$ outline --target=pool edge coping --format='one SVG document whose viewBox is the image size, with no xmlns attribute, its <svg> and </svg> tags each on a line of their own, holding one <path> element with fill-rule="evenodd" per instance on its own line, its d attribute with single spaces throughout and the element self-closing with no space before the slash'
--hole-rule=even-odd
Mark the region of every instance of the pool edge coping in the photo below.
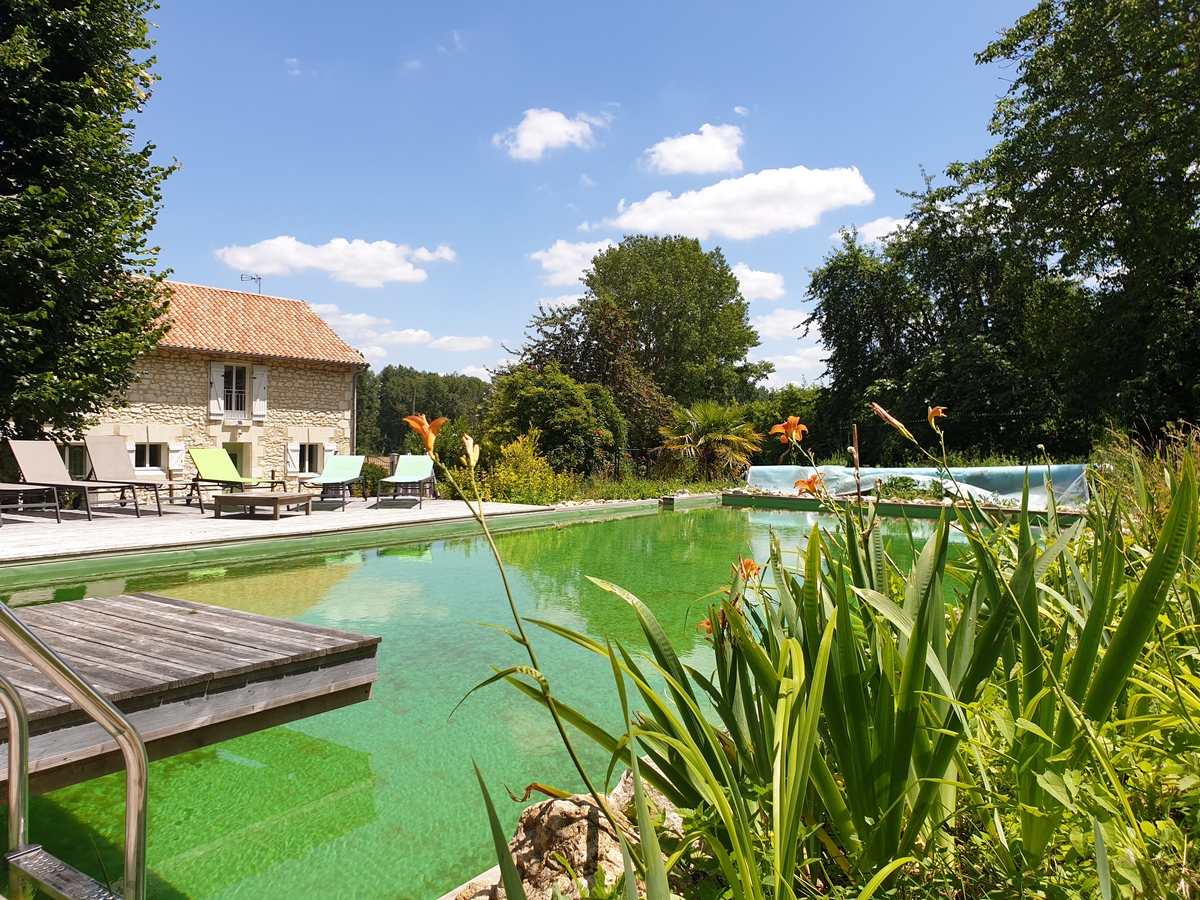
<svg viewBox="0 0 1200 900">
<path fill-rule="evenodd" d="M 372 545 L 397 545 L 475 536 L 481 533 L 478 523 L 468 512 L 454 517 L 405 523 L 370 524 L 323 532 L 247 538 L 216 537 L 212 540 L 195 541 L 138 549 L 123 548 L 74 554 L 57 554 L 0 562 L 0 592 L 13 592 L 75 581 L 170 570 L 200 564 L 248 562 L 295 553 L 364 549 Z M 593 521 L 657 513 L 662 502 L 658 499 L 611 501 L 488 514 L 489 529 L 497 533 L 576 522 Z M 719 494 L 688 495 L 674 508 L 683 509 L 722 505 Z"/>
</svg>

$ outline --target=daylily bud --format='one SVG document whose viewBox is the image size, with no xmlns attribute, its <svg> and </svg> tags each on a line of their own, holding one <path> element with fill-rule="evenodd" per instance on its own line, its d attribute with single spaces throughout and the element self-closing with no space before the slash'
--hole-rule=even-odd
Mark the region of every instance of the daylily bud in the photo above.
<svg viewBox="0 0 1200 900">
<path fill-rule="evenodd" d="M 904 425 L 875 401 L 870 404 L 872 410 L 882 419 L 902 434 L 906 438 L 911 441 L 915 441 L 914 437 Z"/>
<path fill-rule="evenodd" d="M 462 459 L 463 463 L 469 466 L 472 470 L 476 468 L 480 454 L 480 448 L 475 443 L 473 439 L 470 435 L 464 434 L 462 438 L 465 450 L 465 455 Z"/>
</svg>

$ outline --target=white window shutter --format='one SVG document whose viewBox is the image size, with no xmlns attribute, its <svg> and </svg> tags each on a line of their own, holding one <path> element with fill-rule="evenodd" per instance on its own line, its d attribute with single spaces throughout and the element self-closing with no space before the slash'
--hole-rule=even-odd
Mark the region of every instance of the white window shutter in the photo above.
<svg viewBox="0 0 1200 900">
<path fill-rule="evenodd" d="M 256 421 L 261 421 L 265 419 L 267 414 L 268 370 L 266 366 L 255 365 L 253 369 L 252 408 L 252 418 Z"/>
<path fill-rule="evenodd" d="M 209 420 L 221 420 L 224 416 L 224 363 L 215 361 L 210 363 Z"/>
<path fill-rule="evenodd" d="M 170 443 L 168 446 L 168 468 L 171 474 L 179 473 L 182 474 L 184 470 L 185 464 L 184 460 L 187 448 L 186 444 L 180 443 Z"/>
<path fill-rule="evenodd" d="M 325 460 L 337 454 L 337 445 L 334 443 L 326 443 L 323 448 L 322 465 L 322 471 L 324 467 Z"/>
<path fill-rule="evenodd" d="M 300 443 L 288 443 L 286 450 L 286 473 L 289 475 L 296 475 L 300 473 Z"/>
<path fill-rule="evenodd" d="M 127 443 L 126 447 L 130 458 L 131 467 L 132 466 L 136 467 L 136 443 Z"/>
</svg>

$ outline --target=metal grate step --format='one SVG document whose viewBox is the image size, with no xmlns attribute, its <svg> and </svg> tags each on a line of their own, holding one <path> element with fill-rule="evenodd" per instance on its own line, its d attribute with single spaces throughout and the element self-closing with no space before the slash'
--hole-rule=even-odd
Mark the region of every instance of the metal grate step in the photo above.
<svg viewBox="0 0 1200 900">
<path fill-rule="evenodd" d="M 23 849 L 9 853 L 5 859 L 9 867 L 18 871 L 29 881 L 37 886 L 41 894 L 57 900 L 120 900 L 119 896 L 86 875 L 51 855 L 39 845 L 32 845 Z"/>
</svg>

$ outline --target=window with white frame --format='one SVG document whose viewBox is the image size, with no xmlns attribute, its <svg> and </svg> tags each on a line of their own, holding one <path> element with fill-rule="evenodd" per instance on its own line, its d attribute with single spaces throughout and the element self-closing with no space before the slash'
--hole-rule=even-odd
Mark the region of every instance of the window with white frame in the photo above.
<svg viewBox="0 0 1200 900">
<path fill-rule="evenodd" d="M 135 468 L 141 469 L 145 468 L 165 470 L 164 461 L 167 457 L 167 452 L 164 445 L 159 443 L 136 443 L 134 450 L 134 462 Z"/>
<path fill-rule="evenodd" d="M 247 419 L 247 365 L 232 365 L 226 364 L 224 368 L 223 388 L 224 392 L 224 414 L 226 419 Z"/>
<path fill-rule="evenodd" d="M 299 444 L 299 472 L 306 474 L 319 474 L 321 470 L 321 459 L 322 445 L 315 443 Z"/>
</svg>

